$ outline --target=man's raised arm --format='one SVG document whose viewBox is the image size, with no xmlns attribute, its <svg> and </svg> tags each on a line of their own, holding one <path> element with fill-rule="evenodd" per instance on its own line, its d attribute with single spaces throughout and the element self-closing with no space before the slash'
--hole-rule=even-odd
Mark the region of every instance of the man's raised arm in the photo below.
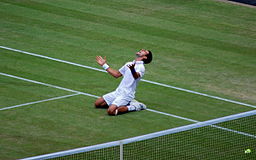
<svg viewBox="0 0 256 160">
<path fill-rule="evenodd" d="M 109 74 L 116 78 L 118 78 L 122 76 L 122 74 L 117 70 L 110 68 L 108 64 L 107 65 L 106 57 L 104 57 L 104 59 L 100 56 L 96 56 L 96 60 L 98 64 L 104 68 Z"/>
</svg>

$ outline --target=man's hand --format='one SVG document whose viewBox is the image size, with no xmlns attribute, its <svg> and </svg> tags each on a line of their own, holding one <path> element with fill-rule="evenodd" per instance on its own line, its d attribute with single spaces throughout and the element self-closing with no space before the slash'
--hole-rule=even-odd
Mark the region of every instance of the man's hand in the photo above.
<svg viewBox="0 0 256 160">
<path fill-rule="evenodd" d="M 129 67 L 131 71 L 134 70 L 135 72 L 134 66 L 135 68 L 135 64 L 130 64 L 132 65 L 127 65 L 127 67 Z"/>
<path fill-rule="evenodd" d="M 107 62 L 106 57 L 105 55 L 104 59 L 100 56 L 96 56 L 96 60 L 99 65 L 102 66 Z"/>
<path fill-rule="evenodd" d="M 117 70 L 110 68 L 107 64 L 106 56 L 105 55 L 104 59 L 100 56 L 96 56 L 96 60 L 98 64 L 104 68 L 109 74 L 116 78 L 118 78 L 122 76 L 122 74 Z"/>
<path fill-rule="evenodd" d="M 140 77 L 140 74 L 136 72 L 134 66 L 135 68 L 135 64 L 130 64 L 132 65 L 128 65 L 126 66 L 130 68 L 128 69 L 130 69 L 132 74 L 135 80 L 136 79 Z"/>
</svg>

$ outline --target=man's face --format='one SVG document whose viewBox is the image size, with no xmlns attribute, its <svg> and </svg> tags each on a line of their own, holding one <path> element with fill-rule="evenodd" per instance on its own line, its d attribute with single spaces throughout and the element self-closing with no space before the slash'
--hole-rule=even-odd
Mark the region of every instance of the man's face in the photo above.
<svg viewBox="0 0 256 160">
<path fill-rule="evenodd" d="M 136 52 L 136 56 L 138 57 L 142 57 L 147 55 L 148 53 L 149 55 L 149 51 L 144 49 L 139 50 L 141 51 Z"/>
</svg>

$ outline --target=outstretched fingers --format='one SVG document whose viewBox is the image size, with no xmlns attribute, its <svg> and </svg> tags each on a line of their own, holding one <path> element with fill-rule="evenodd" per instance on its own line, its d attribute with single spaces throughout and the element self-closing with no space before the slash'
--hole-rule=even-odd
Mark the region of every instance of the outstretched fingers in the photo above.
<svg viewBox="0 0 256 160">
<path fill-rule="evenodd" d="M 135 67 L 135 64 L 130 64 L 132 65 L 127 65 L 127 67 L 129 67 L 131 69 Z"/>
<path fill-rule="evenodd" d="M 96 60 L 98 64 L 102 66 L 103 65 L 106 63 L 106 57 L 105 55 L 104 59 L 100 56 L 96 56 Z"/>
</svg>

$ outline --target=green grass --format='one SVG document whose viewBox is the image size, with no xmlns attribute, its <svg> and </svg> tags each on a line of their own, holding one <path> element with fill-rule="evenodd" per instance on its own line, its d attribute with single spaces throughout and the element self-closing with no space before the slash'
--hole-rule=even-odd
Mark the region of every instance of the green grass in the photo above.
<svg viewBox="0 0 256 160">
<path fill-rule="evenodd" d="M 140 1 L 130 0 L 91 1 L 79 0 L 0 0 L 0 45 L 48 56 L 81 64 L 99 68 L 95 60 L 96 55 L 106 56 L 110 66 L 117 69 L 126 62 L 134 59 L 134 53 L 139 49 L 144 48 L 152 50 L 154 58 L 151 64 L 147 65 L 145 79 L 201 92 L 250 104 L 256 105 L 256 78 L 255 74 L 256 66 L 256 13 L 256 9 L 208 0 L 173 1 L 161 0 Z M 19 108 L 1 111 L 0 144 L 0 159 L 15 159 L 108 142 L 150 133 L 189 124 L 190 122 L 146 111 L 130 113 L 115 117 L 107 116 L 106 111 L 94 109 L 93 105 L 95 98 L 79 95 L 73 97 L 26 106 Z M 120 79 L 115 79 L 105 73 L 95 71 L 2 49 L 0 49 L 0 72 L 100 96 L 113 90 L 118 86 Z M 212 119 L 251 110 L 251 108 L 184 92 L 147 83 L 140 81 L 135 98 L 146 104 L 149 108 L 201 121 Z M 0 91 L 1 108 L 71 94 L 73 93 L 3 76 L 0 76 Z M 255 135 L 255 131 L 250 129 L 249 133 Z M 231 129 L 240 129 L 234 125 Z"/>
</svg>

